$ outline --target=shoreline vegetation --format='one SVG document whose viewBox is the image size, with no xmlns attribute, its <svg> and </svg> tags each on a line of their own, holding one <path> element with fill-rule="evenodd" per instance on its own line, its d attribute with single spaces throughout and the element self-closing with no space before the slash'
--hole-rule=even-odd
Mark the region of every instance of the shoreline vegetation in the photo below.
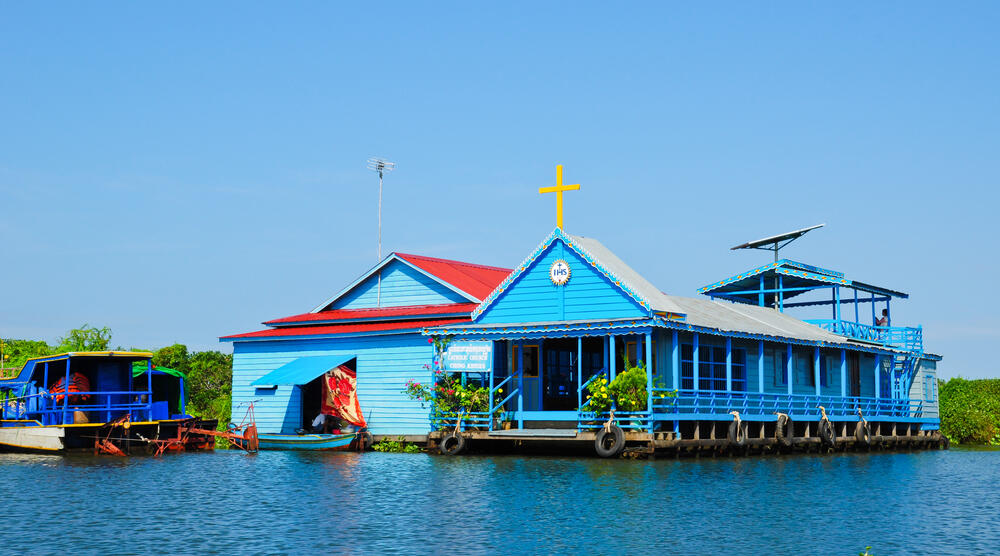
<svg viewBox="0 0 1000 556">
<path fill-rule="evenodd" d="M 980 379 L 972 380 L 959 377 L 939 382 L 939 393 L 941 432 L 954 444 L 1000 446 L 1000 379 Z M 132 347 L 128 351 L 147 351 L 153 353 L 153 364 L 182 371 L 187 376 L 186 383 L 187 412 L 198 417 L 219 420 L 219 430 L 224 430 L 231 419 L 231 405 L 232 355 L 216 351 L 189 352 L 184 344 L 175 344 L 154 350 Z M 107 351 L 111 343 L 111 331 L 108 327 L 98 328 L 85 324 L 79 328 L 71 330 L 54 345 L 38 340 L 0 339 L 0 366 L 8 373 L 17 372 L 27 359 L 72 351 Z M 399 446 L 386 444 L 383 448 L 387 451 L 403 451 L 405 444 Z"/>
<path fill-rule="evenodd" d="M 939 395 L 941 431 L 952 443 L 963 445 L 977 445 L 1000 446 L 1000 379 L 981 379 L 971 380 L 958 377 L 945 381 L 939 381 Z"/>
<path fill-rule="evenodd" d="M 216 351 L 189 352 L 184 344 L 175 344 L 157 349 L 115 347 L 114 350 L 152 352 L 154 364 L 183 372 L 185 376 L 186 413 L 205 419 L 218 419 L 218 430 L 225 430 L 231 419 L 231 407 L 232 355 Z M 28 359 L 72 351 L 105 351 L 110 349 L 112 332 L 108 327 L 98 328 L 85 324 L 79 328 L 71 330 L 55 344 L 51 345 L 44 341 L 0 338 L 0 366 L 8 376 L 18 372 Z M 220 445 L 217 438 L 217 447 L 229 446 L 225 440 Z"/>
</svg>

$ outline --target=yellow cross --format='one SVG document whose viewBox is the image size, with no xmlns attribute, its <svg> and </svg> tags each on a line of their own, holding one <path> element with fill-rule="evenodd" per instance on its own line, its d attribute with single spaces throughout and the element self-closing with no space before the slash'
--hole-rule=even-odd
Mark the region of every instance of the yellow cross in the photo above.
<svg viewBox="0 0 1000 556">
<path fill-rule="evenodd" d="M 543 187 L 539 189 L 539 194 L 552 193 L 557 193 L 557 228 L 563 229 L 563 192 L 567 191 L 580 189 L 580 184 L 563 185 L 562 181 L 563 169 L 562 165 L 557 165 L 557 186 Z"/>
</svg>

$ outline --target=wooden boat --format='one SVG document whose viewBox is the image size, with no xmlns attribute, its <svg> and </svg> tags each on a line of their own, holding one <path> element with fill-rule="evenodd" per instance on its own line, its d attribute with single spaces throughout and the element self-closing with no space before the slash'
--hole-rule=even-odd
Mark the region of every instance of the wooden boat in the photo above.
<svg viewBox="0 0 1000 556">
<path fill-rule="evenodd" d="M 359 435 L 355 433 L 337 434 L 285 434 L 259 433 L 259 450 L 313 450 L 344 451 L 352 449 L 352 445 Z"/>
</svg>

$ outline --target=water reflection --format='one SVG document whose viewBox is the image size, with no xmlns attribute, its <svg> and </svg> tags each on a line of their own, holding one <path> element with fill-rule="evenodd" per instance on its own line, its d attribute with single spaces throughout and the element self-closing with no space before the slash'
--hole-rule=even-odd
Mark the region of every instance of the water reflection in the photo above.
<svg viewBox="0 0 1000 556">
<path fill-rule="evenodd" d="M 773 552 L 851 554 L 870 544 L 880 554 L 993 552 L 1000 543 L 1000 452 L 953 451 L 914 453 L 638 461 L 508 456 L 443 458 L 429 455 L 269 452 L 251 456 L 238 452 L 126 458 L 0 454 L 0 492 L 10 516 L 35 526 L 20 528 L 4 542 L 9 552 L 144 553 L 157 552 L 204 553 L 399 552 L 618 553 L 622 552 L 763 553 Z"/>
</svg>

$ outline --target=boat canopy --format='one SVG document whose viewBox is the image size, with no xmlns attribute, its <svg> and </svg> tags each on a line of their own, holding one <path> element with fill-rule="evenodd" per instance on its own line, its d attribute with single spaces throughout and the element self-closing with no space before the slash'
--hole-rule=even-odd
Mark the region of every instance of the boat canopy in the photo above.
<svg viewBox="0 0 1000 556">
<path fill-rule="evenodd" d="M 187 378 L 186 374 L 181 371 L 153 364 L 153 374 L 160 373 L 169 375 L 183 379 Z M 132 373 L 134 377 L 136 377 L 146 373 L 148 368 L 146 361 L 135 361 L 132 366 Z"/>
<path fill-rule="evenodd" d="M 300 357 L 278 368 L 264 376 L 252 382 L 251 386 L 303 385 L 323 374 L 355 358 L 357 355 L 332 355 Z"/>
</svg>

